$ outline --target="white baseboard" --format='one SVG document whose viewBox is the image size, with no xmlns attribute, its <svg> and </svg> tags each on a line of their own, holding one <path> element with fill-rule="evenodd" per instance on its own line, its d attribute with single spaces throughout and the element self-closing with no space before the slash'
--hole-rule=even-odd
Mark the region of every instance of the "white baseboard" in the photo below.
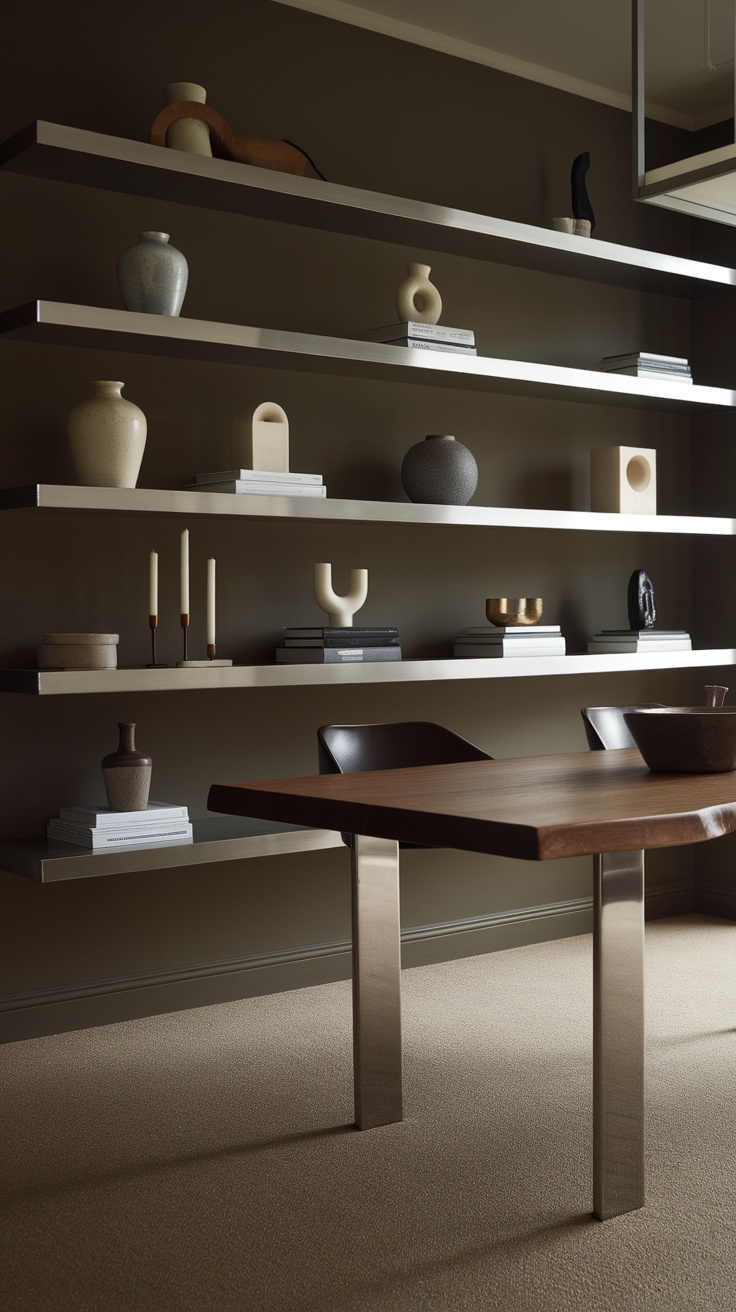
<svg viewBox="0 0 736 1312">
<path fill-rule="evenodd" d="M 300 946 L 276 952 L 181 966 L 177 969 L 119 976 L 48 990 L 12 995 L 0 1000 L 0 1042 L 9 1042 L 152 1015 L 346 979 L 352 970 L 349 939 Z M 590 932 L 592 928 L 592 898 L 586 897 L 403 929 L 402 934 L 402 965 L 406 968 Z M 693 886 L 683 881 L 647 889 L 647 916 L 677 915 L 693 908 Z"/>
</svg>

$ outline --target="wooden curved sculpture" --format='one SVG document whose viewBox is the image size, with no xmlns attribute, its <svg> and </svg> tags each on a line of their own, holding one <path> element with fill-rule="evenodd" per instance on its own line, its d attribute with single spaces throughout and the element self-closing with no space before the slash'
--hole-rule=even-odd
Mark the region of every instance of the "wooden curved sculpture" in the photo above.
<svg viewBox="0 0 736 1312">
<path fill-rule="evenodd" d="M 238 134 L 232 131 L 222 116 L 206 104 L 192 101 L 179 101 L 165 107 L 154 120 L 150 132 L 151 144 L 166 146 L 166 135 L 171 124 L 180 118 L 194 118 L 204 121 L 209 129 L 213 154 L 219 157 L 259 167 L 300 175 L 305 171 L 307 158 L 299 149 L 286 142 Z"/>
</svg>

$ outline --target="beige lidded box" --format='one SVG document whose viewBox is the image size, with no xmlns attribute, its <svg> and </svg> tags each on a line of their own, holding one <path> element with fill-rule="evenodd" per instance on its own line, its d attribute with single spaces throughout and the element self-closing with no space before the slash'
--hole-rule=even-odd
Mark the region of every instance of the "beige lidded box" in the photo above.
<svg viewBox="0 0 736 1312">
<path fill-rule="evenodd" d="M 89 633 L 45 633 L 39 652 L 39 669 L 88 670 L 113 669 L 117 668 L 117 647 L 119 640 L 119 634 Z"/>
</svg>

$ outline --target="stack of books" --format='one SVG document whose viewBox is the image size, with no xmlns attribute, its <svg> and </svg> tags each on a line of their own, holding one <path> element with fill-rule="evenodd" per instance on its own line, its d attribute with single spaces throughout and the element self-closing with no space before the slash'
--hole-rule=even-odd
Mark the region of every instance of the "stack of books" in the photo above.
<svg viewBox="0 0 736 1312">
<path fill-rule="evenodd" d="M 186 485 L 187 490 L 223 493 L 326 497 L 326 488 L 323 483 L 322 475 L 314 474 L 246 469 L 197 474 L 195 483 Z"/>
<path fill-rule="evenodd" d="M 162 843 L 178 844 L 193 842 L 193 832 L 186 806 L 149 802 L 146 811 L 120 812 L 113 811 L 108 807 L 90 807 L 68 806 L 60 808 L 59 816 L 48 821 L 46 833 L 48 838 L 99 851 L 131 846 L 147 846 Z"/>
<path fill-rule="evenodd" d="M 689 383 L 693 381 L 690 365 L 687 358 L 669 356 L 645 352 L 632 352 L 627 354 L 604 357 L 601 361 L 601 370 L 643 378 L 677 380 Z"/>
<path fill-rule="evenodd" d="M 406 321 L 384 327 L 370 330 L 363 335 L 365 340 L 425 349 L 454 352 L 473 356 L 477 355 L 473 330 L 431 324 L 414 321 Z"/>
<path fill-rule="evenodd" d="M 341 664 L 377 661 L 401 661 L 401 651 L 398 628 L 392 627 L 287 627 L 284 631 L 284 640 L 282 645 L 276 647 L 276 663 L 296 664 L 301 663 L 328 663 Z"/>
<path fill-rule="evenodd" d="M 536 625 L 530 626 L 493 626 L 489 625 L 467 628 L 464 633 L 457 636 L 454 643 L 453 655 L 460 658 L 477 657 L 489 658 L 498 657 L 523 657 L 564 655 L 566 651 L 566 642 L 558 625 Z"/>
<path fill-rule="evenodd" d="M 632 630 L 603 630 L 596 634 L 588 644 L 588 653 L 642 652 L 692 650 L 691 637 L 687 631 L 677 630 L 658 630 L 653 628 L 638 631 Z"/>
</svg>

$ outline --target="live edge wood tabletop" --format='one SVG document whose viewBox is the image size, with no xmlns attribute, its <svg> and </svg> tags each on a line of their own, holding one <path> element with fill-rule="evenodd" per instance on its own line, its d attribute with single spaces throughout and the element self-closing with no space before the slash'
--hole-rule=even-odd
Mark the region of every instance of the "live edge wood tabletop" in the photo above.
<svg viewBox="0 0 736 1312">
<path fill-rule="evenodd" d="M 459 848 L 533 860 L 681 845 L 709 840 L 736 830 L 736 774 L 657 774 L 649 771 L 636 748 L 599 752 L 581 752 L 371 772 L 212 785 L 207 803 L 211 810 L 307 825 L 321 826 L 413 843 Z"/>
<path fill-rule="evenodd" d="M 736 830 L 736 774 L 659 774 L 650 772 L 635 748 L 242 783 L 216 784 L 210 789 L 209 808 L 235 814 L 336 829 L 356 835 L 351 850 L 353 937 L 353 1034 L 356 1125 L 367 1129 L 403 1119 L 400 983 L 399 846 L 400 841 L 534 860 L 590 855 L 593 859 L 593 1212 L 603 1221 L 643 1206 L 645 1197 L 644 866 L 646 849 L 706 841 Z"/>
</svg>

